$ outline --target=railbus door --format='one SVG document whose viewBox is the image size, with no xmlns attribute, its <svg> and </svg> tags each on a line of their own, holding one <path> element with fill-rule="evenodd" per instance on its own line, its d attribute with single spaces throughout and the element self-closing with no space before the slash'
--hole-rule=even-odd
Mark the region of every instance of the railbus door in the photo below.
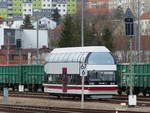
<svg viewBox="0 0 150 113">
<path fill-rule="evenodd" d="M 62 87 L 63 85 L 62 89 L 63 93 L 66 93 L 67 91 L 67 85 L 68 81 L 67 72 L 67 68 L 62 68 L 62 85 L 63 83 Z"/>
</svg>

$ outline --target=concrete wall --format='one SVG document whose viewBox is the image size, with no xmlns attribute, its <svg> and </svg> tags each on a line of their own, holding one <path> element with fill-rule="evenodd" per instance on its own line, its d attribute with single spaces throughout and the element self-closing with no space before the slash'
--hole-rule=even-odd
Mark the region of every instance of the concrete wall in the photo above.
<svg viewBox="0 0 150 113">
<path fill-rule="evenodd" d="M 22 30 L 24 31 L 19 31 L 21 32 L 17 35 L 16 39 L 20 38 L 22 41 L 22 48 L 37 48 L 37 30 Z M 48 31 L 46 30 L 38 30 L 38 35 L 39 33 L 38 38 L 38 48 L 42 48 L 44 46 L 48 47 Z"/>
<path fill-rule="evenodd" d="M 37 48 L 37 30 L 33 30 L 25 29 L 21 30 L 19 29 L 15 29 L 15 40 L 17 39 L 21 39 L 22 41 L 22 49 L 35 48 Z M 42 48 L 44 46 L 48 47 L 48 31 L 46 30 L 39 30 L 39 34 L 38 32 L 39 35 L 38 48 Z M 4 45 L 4 29 L 2 28 L 0 28 L 0 48 L 1 50 L 1 46 Z M 15 43 L 14 44 L 15 46 Z"/>
</svg>

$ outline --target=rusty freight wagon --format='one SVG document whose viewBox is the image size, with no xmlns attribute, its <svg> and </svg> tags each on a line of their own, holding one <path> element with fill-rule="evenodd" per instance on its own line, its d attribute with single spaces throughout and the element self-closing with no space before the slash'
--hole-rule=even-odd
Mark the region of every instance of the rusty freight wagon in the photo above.
<svg viewBox="0 0 150 113">
<path fill-rule="evenodd" d="M 44 81 L 44 74 L 43 65 L 39 64 L 20 64 L 16 65 L 0 65 L 0 87 L 1 91 L 4 87 L 11 88 L 13 90 L 18 90 L 19 86 L 20 86 L 24 87 L 22 88 L 28 91 L 33 91 L 42 90 L 42 84 Z"/>
<path fill-rule="evenodd" d="M 117 64 L 117 74 L 119 89 L 118 91 L 120 95 L 123 92 L 129 93 L 129 89 L 130 81 L 131 81 L 130 79 L 130 75 L 131 75 L 133 79 L 133 84 L 132 82 L 134 89 L 133 91 L 135 95 L 136 94 L 143 93 L 144 97 L 146 94 L 150 94 L 150 63 L 133 63 L 132 66 L 132 74 L 130 74 L 131 65 L 130 67 L 129 63 L 119 63 L 121 64 Z"/>
</svg>

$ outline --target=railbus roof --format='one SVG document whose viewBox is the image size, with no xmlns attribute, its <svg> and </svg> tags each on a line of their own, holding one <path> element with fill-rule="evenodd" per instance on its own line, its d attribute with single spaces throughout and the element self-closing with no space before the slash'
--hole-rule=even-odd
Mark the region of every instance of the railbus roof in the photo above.
<svg viewBox="0 0 150 113">
<path fill-rule="evenodd" d="M 106 47 L 102 46 L 87 46 L 83 47 L 73 47 L 61 48 L 57 48 L 52 51 L 46 58 L 46 62 L 85 62 L 86 59 L 90 53 L 99 52 L 97 53 L 101 53 L 105 52 L 103 53 L 107 52 L 106 53 L 110 52 Z"/>
<path fill-rule="evenodd" d="M 85 46 L 83 47 L 73 47 L 59 48 L 54 49 L 51 53 L 70 53 L 75 52 L 73 53 L 82 52 L 111 52 L 104 46 Z"/>
</svg>

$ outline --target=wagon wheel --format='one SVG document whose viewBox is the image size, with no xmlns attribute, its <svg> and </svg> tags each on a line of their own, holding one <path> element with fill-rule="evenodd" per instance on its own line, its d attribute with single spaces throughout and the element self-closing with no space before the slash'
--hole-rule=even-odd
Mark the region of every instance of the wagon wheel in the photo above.
<svg viewBox="0 0 150 113">
<path fill-rule="evenodd" d="M 119 96 L 120 95 L 122 95 L 122 90 L 120 88 L 118 91 Z"/>
<path fill-rule="evenodd" d="M 134 87 L 133 94 L 134 94 L 138 96 L 140 92 L 139 89 L 135 88 Z"/>
<path fill-rule="evenodd" d="M 146 91 L 143 91 L 143 96 L 146 96 L 147 92 L 146 94 Z"/>
<path fill-rule="evenodd" d="M 127 95 L 131 94 L 130 93 L 129 89 L 127 89 L 126 92 Z"/>
</svg>

